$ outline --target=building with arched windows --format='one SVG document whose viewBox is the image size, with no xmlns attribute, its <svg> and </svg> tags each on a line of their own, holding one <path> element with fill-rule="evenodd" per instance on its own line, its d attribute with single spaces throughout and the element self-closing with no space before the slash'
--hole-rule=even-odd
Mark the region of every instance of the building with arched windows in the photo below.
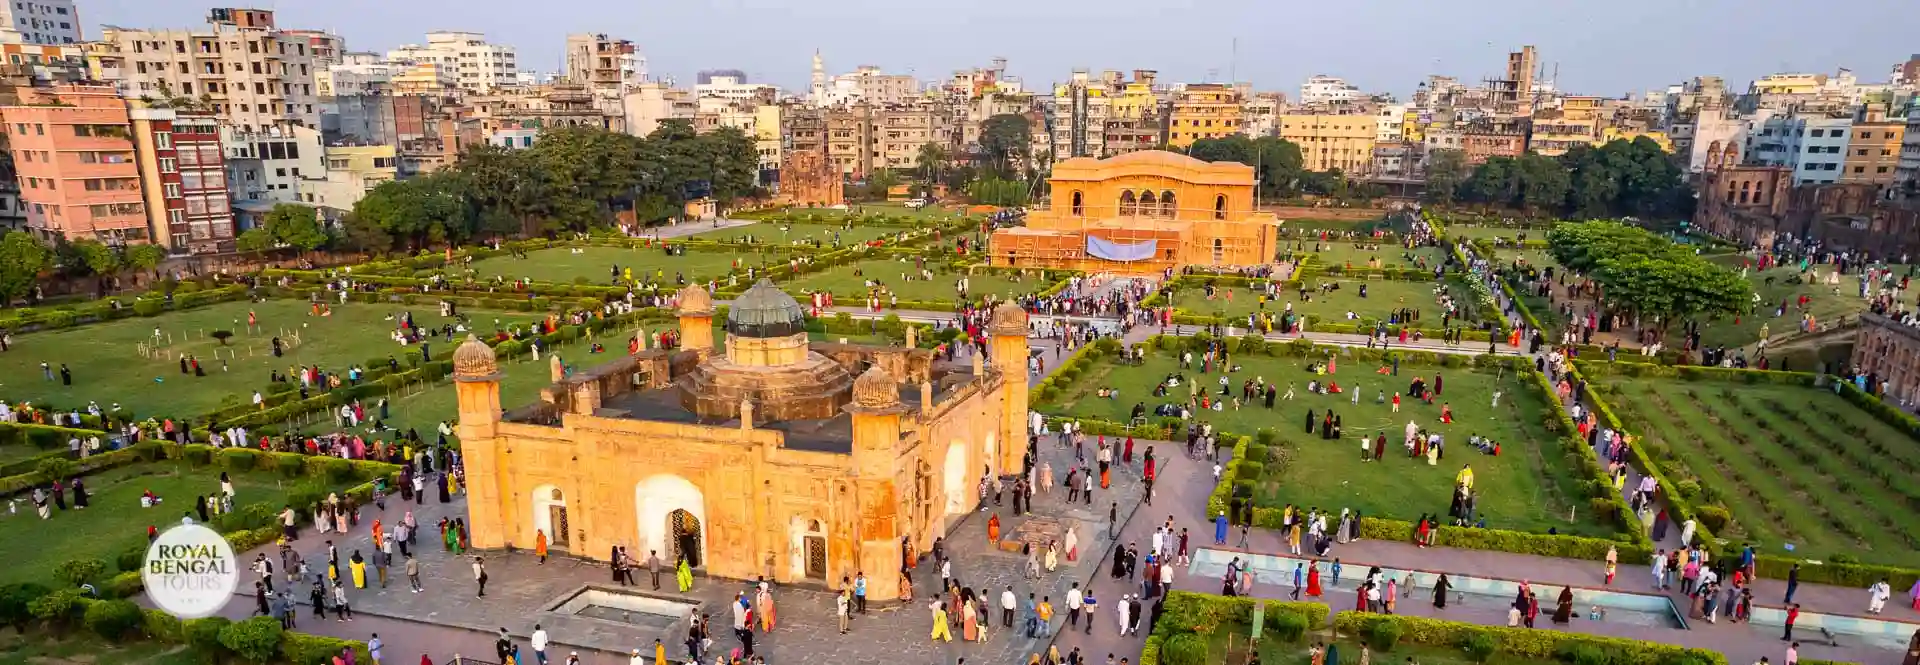
<svg viewBox="0 0 1920 665">
<path fill-rule="evenodd" d="M 871 599 L 897 598 L 903 561 L 926 549 L 976 506 L 983 474 L 1018 474 L 1025 450 L 1027 314 L 1010 304 L 994 311 L 988 330 L 992 361 L 958 366 L 937 362 L 932 350 L 904 347 L 811 343 L 800 304 L 765 280 L 732 301 L 720 345 L 715 345 L 713 302 L 699 286 L 678 295 L 679 349 L 639 349 L 593 369 L 571 370 L 554 360 L 552 384 L 537 403 L 502 413 L 500 402 L 501 369 L 488 345 L 471 339 L 456 350 L 453 361 L 460 416 L 458 431 L 466 473 L 471 541 L 476 548 L 531 548 L 542 533 L 556 552 L 604 562 L 618 546 L 643 563 L 653 551 L 667 563 L 682 557 L 709 576 L 841 587 L 840 580 L 865 572 Z"/>
<path fill-rule="evenodd" d="M 1168 151 L 1140 151 L 1106 159 L 1076 158 L 1056 163 L 1050 176 L 1051 205 L 1030 211 L 1024 226 L 997 230 L 990 241 L 991 263 L 998 266 L 1064 268 L 1093 272 L 1144 273 L 1195 266 L 1238 267 L 1269 263 L 1274 259 L 1278 221 L 1274 215 L 1255 210 L 1256 177 L 1253 167 L 1232 162 L 1207 162 Z"/>
</svg>

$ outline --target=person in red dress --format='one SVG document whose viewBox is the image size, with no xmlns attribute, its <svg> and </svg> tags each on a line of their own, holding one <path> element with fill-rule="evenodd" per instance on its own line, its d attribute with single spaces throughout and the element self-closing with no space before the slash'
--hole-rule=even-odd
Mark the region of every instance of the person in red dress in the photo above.
<svg viewBox="0 0 1920 665">
<path fill-rule="evenodd" d="M 1309 566 L 1307 578 L 1307 587 L 1306 592 L 1309 597 L 1319 598 L 1322 594 L 1322 590 L 1317 562 Z"/>
</svg>

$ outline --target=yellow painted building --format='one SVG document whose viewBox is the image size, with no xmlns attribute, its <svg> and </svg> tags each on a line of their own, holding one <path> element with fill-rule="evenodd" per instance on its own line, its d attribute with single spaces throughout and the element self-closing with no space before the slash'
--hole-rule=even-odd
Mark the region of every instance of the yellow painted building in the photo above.
<svg viewBox="0 0 1920 665">
<path fill-rule="evenodd" d="M 1536 111 L 1533 116 L 1532 133 L 1528 147 L 1530 151 L 1549 156 L 1563 155 L 1575 145 L 1591 145 L 1600 139 L 1602 120 L 1600 116 L 1601 98 L 1588 96 L 1571 96 L 1564 98 L 1560 107 Z"/>
<path fill-rule="evenodd" d="M 324 153 L 325 173 L 317 177 L 305 173 L 298 186 L 301 201 L 333 213 L 351 210 L 374 187 L 397 178 L 397 151 L 394 145 L 377 145 L 373 146 L 326 146 Z"/>
<path fill-rule="evenodd" d="M 714 577 L 812 584 L 837 589 L 861 571 L 868 575 L 867 596 L 878 600 L 900 598 L 902 577 L 896 573 L 979 505 L 982 474 L 1018 474 L 1026 449 L 1028 326 L 1026 313 L 1009 303 L 994 311 L 987 329 L 993 361 L 974 360 L 971 370 L 935 365 L 932 349 L 809 343 L 803 307 L 765 279 L 732 301 L 719 346 L 713 333 L 714 302 L 698 285 L 677 296 L 681 345 L 676 349 L 639 349 L 591 369 L 565 373 L 553 357 L 553 382 L 534 405 L 501 412 L 502 370 L 490 348 L 470 337 L 453 356 L 472 545 L 478 549 L 529 548 L 543 535 L 553 551 L 604 562 L 618 546 L 641 562 L 654 554 Z"/>
<path fill-rule="evenodd" d="M 1663 151 L 1670 153 L 1674 152 L 1674 147 L 1669 136 L 1665 132 L 1657 131 L 1645 131 L 1615 127 L 1606 127 L 1601 130 L 1601 137 L 1592 144 L 1597 147 L 1615 140 L 1625 140 L 1630 141 L 1642 137 L 1648 138 L 1658 144 Z"/>
<path fill-rule="evenodd" d="M 1285 114 L 1280 117 L 1278 129 L 1279 138 L 1298 144 L 1303 158 L 1303 168 L 1315 171 L 1325 171 L 1338 168 L 1347 175 L 1363 175 L 1371 170 L 1373 151 L 1378 134 L 1378 123 L 1374 116 L 1362 114 Z"/>
<path fill-rule="evenodd" d="M 1168 130 L 1168 145 L 1182 149 L 1201 139 L 1220 138 L 1239 133 L 1240 101 L 1238 92 L 1231 86 L 1223 84 L 1190 84 L 1178 93 L 1173 103 Z"/>
<path fill-rule="evenodd" d="M 1416 144 L 1424 142 L 1424 126 L 1419 122 L 1420 114 L 1419 110 L 1409 110 L 1403 116 L 1401 132 L 1403 141 Z"/>
<path fill-rule="evenodd" d="M 1817 92 L 1824 86 L 1829 78 L 1823 74 L 1791 73 L 1778 73 L 1765 76 L 1752 82 L 1749 92 L 1755 94 L 1812 94 Z"/>
<path fill-rule="evenodd" d="M 1254 210 L 1256 178 L 1252 167 L 1236 163 L 1210 163 L 1172 152 L 1155 150 L 1130 153 L 1102 160 L 1079 157 L 1055 163 L 1050 179 L 1051 206 L 1029 212 L 1025 226 L 995 230 L 990 246 L 990 262 L 999 266 L 1064 268 L 1088 271 L 1139 274 L 1195 266 L 1232 267 L 1271 263 L 1275 252 L 1278 221 L 1272 214 Z"/>
</svg>

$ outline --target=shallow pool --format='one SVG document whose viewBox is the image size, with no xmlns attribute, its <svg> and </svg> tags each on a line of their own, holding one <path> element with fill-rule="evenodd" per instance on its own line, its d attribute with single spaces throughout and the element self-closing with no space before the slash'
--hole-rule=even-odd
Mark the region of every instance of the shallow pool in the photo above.
<svg viewBox="0 0 1920 665">
<path fill-rule="evenodd" d="M 1668 598 L 1662 595 L 1627 593 L 1576 587 L 1574 594 L 1575 621 L 1592 621 L 1595 608 L 1601 612 L 1598 620 L 1633 625 L 1687 629 L 1686 621 Z M 1236 557 L 1249 564 L 1258 581 L 1290 587 L 1293 572 L 1297 565 L 1311 563 L 1313 559 L 1201 549 L 1195 552 L 1187 574 L 1217 579 L 1224 575 L 1229 562 Z M 1451 595 L 1448 605 L 1502 611 L 1511 605 L 1519 586 L 1519 582 L 1448 573 Z M 1351 606 L 1358 582 L 1367 572 L 1367 566 L 1343 565 L 1342 578 L 1336 585 L 1331 577 L 1330 562 L 1320 561 L 1323 596 L 1333 607 Z M 1423 602 L 1431 602 L 1432 588 L 1439 574 L 1382 567 L 1382 574 L 1394 580 L 1404 580 L 1407 587 L 1400 590 L 1402 602 L 1417 597 Z M 1560 585 L 1536 584 L 1532 588 L 1538 594 L 1544 621 L 1557 601 Z"/>
</svg>

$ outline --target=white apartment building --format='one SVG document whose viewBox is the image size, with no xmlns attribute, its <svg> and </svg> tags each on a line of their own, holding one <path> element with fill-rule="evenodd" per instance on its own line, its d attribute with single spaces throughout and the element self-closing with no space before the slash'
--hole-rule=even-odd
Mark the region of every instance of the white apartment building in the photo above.
<svg viewBox="0 0 1920 665">
<path fill-rule="evenodd" d="M 716 110 L 720 107 L 732 104 L 742 104 L 755 105 L 772 103 L 778 95 L 778 87 L 768 84 L 750 84 L 740 77 L 728 75 L 715 75 L 710 78 L 708 83 L 695 85 L 695 93 L 703 110 Z"/>
<path fill-rule="evenodd" d="M 673 88 L 662 82 L 650 82 L 636 85 L 627 91 L 622 100 L 622 107 L 627 133 L 638 136 L 645 136 L 657 129 L 662 121 L 672 119 L 694 120 L 698 109 L 697 100 L 691 91 Z"/>
<path fill-rule="evenodd" d="M 318 128 L 304 127 L 270 127 L 263 131 L 242 131 L 230 125 L 222 125 L 221 138 L 227 164 L 229 188 L 235 202 L 296 203 L 301 201 L 301 185 L 303 177 L 315 178 L 324 177 L 326 172 L 325 151 Z"/>
<path fill-rule="evenodd" d="M 1250 138 L 1277 136 L 1278 126 L 1278 118 L 1285 101 L 1276 94 L 1262 93 L 1242 96 L 1240 133 Z"/>
<path fill-rule="evenodd" d="M 394 77 L 407 69 L 405 65 L 382 59 L 374 53 L 349 53 L 344 56 L 342 64 L 331 65 L 319 70 L 316 75 L 317 92 L 320 97 L 337 97 L 361 95 L 387 91 Z"/>
<path fill-rule="evenodd" d="M 458 31 L 437 31 L 427 33 L 427 43 L 423 45 L 405 45 L 388 52 L 388 59 L 397 62 L 412 64 L 436 63 L 455 80 L 457 86 L 463 91 L 481 93 L 517 85 L 517 68 L 516 51 L 513 46 L 488 43 L 483 33 Z"/>
<path fill-rule="evenodd" d="M 1747 163 L 1793 167 L 1794 184 L 1826 184 L 1838 181 L 1846 155 L 1852 123 L 1852 116 L 1794 115 L 1769 116 L 1760 126 L 1758 132 L 1749 132 L 1745 154 Z"/>
<path fill-rule="evenodd" d="M 1916 98 L 1906 107 L 1906 128 L 1896 169 L 1895 183 L 1920 187 L 1920 98 Z"/>
<path fill-rule="evenodd" d="M 275 29 L 271 10 L 215 9 L 207 29 L 138 30 L 106 26 L 100 43 L 91 46 L 90 56 L 98 60 L 101 72 L 127 97 L 174 95 L 210 98 L 215 114 L 224 122 L 252 132 L 284 123 L 318 127 L 321 110 L 318 101 L 316 62 L 308 37 Z"/>
<path fill-rule="evenodd" d="M 1376 123 L 1376 143 L 1397 143 L 1402 141 L 1404 137 L 1404 125 L 1405 115 L 1411 106 L 1404 104 L 1386 104 L 1379 107 L 1375 113 Z"/>
<path fill-rule="evenodd" d="M 0 38 L 3 42 L 50 45 L 72 44 L 82 41 L 79 16 L 73 0 L 11 0 L 0 4 Z"/>
<path fill-rule="evenodd" d="M 1355 86 L 1349 84 L 1341 78 L 1325 75 L 1316 75 L 1311 77 L 1301 86 L 1300 103 L 1306 105 L 1360 101 L 1367 96 Z"/>
</svg>

